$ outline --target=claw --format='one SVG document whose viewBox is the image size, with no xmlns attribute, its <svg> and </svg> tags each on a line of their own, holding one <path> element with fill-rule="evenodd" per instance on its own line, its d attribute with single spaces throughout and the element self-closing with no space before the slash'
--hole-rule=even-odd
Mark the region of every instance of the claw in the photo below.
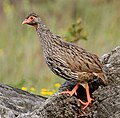
<svg viewBox="0 0 120 118">
<path fill-rule="evenodd" d="M 87 102 L 83 102 L 83 101 L 79 99 L 79 100 L 81 103 L 81 104 L 85 105 L 83 108 L 84 111 L 92 102 L 93 101 L 95 100 L 90 97 L 89 88 L 88 84 L 86 84 L 86 92 L 87 98 Z M 77 97 L 77 94 L 76 90 L 78 89 L 79 85 L 80 84 L 76 84 L 76 86 L 71 90 L 73 91 L 66 90 L 68 91 L 64 91 L 58 94 L 70 94 L 68 95 L 73 96 L 74 93 Z"/>
<path fill-rule="evenodd" d="M 72 92 L 67 90 L 68 91 L 64 91 L 58 94 L 69 94 L 71 96 L 74 94 Z"/>
<path fill-rule="evenodd" d="M 60 92 L 59 94 L 70 94 L 68 95 L 73 96 L 74 93 L 77 97 L 77 93 L 76 90 L 78 89 L 79 85 L 80 84 L 76 84 L 76 85 L 72 90 L 72 91 L 67 90 L 67 91 Z"/>
<path fill-rule="evenodd" d="M 79 100 L 81 103 L 81 104 L 85 105 L 83 108 L 84 111 L 92 102 L 93 101 L 95 100 L 91 98 L 87 101 L 89 102 L 83 102 L 83 101 L 79 99 Z"/>
</svg>

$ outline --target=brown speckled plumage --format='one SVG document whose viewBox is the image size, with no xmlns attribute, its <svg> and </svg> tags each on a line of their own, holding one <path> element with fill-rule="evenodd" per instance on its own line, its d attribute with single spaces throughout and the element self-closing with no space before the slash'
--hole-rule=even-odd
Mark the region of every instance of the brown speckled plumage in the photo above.
<svg viewBox="0 0 120 118">
<path fill-rule="evenodd" d="M 80 83 L 84 84 L 85 83 L 89 81 L 89 80 L 93 78 L 93 76 L 97 76 L 103 80 L 105 84 L 107 83 L 107 79 L 105 74 L 104 73 L 102 68 L 103 68 L 101 63 L 96 55 L 90 53 L 78 46 L 68 42 L 66 42 L 60 37 L 54 34 L 44 25 L 39 16 L 33 13 L 34 14 L 30 14 L 27 18 L 29 18 L 29 16 L 32 16 L 36 18 L 33 23 L 32 25 L 35 26 L 37 33 L 41 43 L 45 59 L 47 64 L 52 71 L 59 76 L 67 80 L 72 80 L 70 79 L 76 80 Z M 26 23 L 30 25 L 32 24 L 28 23 Z"/>
</svg>

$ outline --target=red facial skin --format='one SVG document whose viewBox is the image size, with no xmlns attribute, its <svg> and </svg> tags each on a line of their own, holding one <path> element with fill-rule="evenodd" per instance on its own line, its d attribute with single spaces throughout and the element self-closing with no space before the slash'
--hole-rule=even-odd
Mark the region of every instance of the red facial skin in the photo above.
<svg viewBox="0 0 120 118">
<path fill-rule="evenodd" d="M 37 26 L 38 25 L 30 24 L 33 20 L 34 22 L 34 19 L 37 17 L 33 16 L 31 16 L 29 17 L 22 22 L 22 24 L 29 24 L 33 26 L 36 28 Z"/>
</svg>

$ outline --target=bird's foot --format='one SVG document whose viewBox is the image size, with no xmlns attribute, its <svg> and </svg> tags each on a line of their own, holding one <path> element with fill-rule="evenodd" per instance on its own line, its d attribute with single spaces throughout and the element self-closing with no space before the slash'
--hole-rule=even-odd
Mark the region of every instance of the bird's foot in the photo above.
<svg viewBox="0 0 120 118">
<path fill-rule="evenodd" d="M 77 92 L 75 90 L 74 92 L 72 91 L 67 90 L 67 91 L 60 92 L 59 94 L 70 94 L 68 95 L 73 96 L 74 93 L 77 97 Z"/>
<path fill-rule="evenodd" d="M 92 102 L 93 101 L 95 100 L 91 98 L 89 98 L 87 102 L 83 102 L 83 101 L 79 99 L 80 103 L 86 106 L 83 107 L 83 110 L 85 110 Z"/>
<path fill-rule="evenodd" d="M 76 85 L 72 90 L 72 91 L 67 90 L 67 91 L 60 92 L 59 94 L 70 94 L 68 95 L 73 96 L 74 93 L 77 97 L 77 93 L 76 90 L 78 89 L 79 85 L 80 84 L 76 84 Z"/>
</svg>

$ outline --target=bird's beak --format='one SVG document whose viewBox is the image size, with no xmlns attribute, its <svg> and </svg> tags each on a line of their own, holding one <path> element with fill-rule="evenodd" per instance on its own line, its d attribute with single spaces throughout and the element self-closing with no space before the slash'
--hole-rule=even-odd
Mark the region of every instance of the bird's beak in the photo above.
<svg viewBox="0 0 120 118">
<path fill-rule="evenodd" d="M 26 24 L 30 22 L 29 19 L 25 19 L 22 23 L 22 24 Z"/>
</svg>

